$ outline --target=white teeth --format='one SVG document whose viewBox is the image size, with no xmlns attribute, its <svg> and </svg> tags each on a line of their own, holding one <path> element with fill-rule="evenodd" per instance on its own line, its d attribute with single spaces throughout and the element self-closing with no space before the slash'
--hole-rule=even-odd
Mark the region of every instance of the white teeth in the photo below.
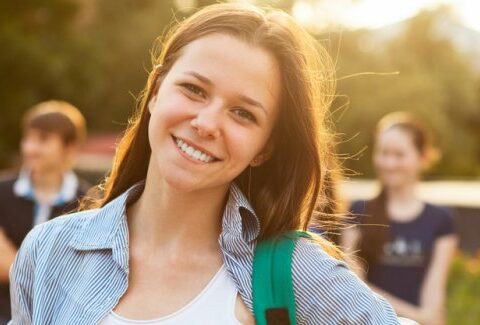
<svg viewBox="0 0 480 325">
<path fill-rule="evenodd" d="M 191 157 L 197 160 L 199 160 L 205 162 L 209 162 L 215 159 L 214 158 L 214 157 L 207 155 L 207 154 L 195 149 L 187 144 L 183 141 L 181 139 L 175 138 L 175 141 L 178 147 L 184 152 Z"/>
</svg>

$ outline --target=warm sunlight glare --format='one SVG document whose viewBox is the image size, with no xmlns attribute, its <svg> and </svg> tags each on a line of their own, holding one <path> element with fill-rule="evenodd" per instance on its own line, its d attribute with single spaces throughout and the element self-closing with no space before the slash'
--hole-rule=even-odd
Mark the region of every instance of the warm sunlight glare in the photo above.
<svg viewBox="0 0 480 325">
<path fill-rule="evenodd" d="M 470 28 L 480 31 L 480 0 L 366 0 L 320 0 L 314 1 L 300 0 L 295 3 L 293 10 L 293 14 L 303 25 L 312 25 L 317 27 L 332 26 L 337 26 L 339 25 L 352 28 L 378 28 L 407 19 L 415 15 L 421 10 L 434 8 L 443 5 L 448 5 L 452 7 L 455 14 L 464 25 Z"/>
<path fill-rule="evenodd" d="M 303 1 L 297 1 L 294 5 L 292 9 L 292 13 L 295 18 L 303 25 L 307 25 L 312 23 L 313 15 L 313 10 L 312 6 L 308 3 Z"/>
</svg>

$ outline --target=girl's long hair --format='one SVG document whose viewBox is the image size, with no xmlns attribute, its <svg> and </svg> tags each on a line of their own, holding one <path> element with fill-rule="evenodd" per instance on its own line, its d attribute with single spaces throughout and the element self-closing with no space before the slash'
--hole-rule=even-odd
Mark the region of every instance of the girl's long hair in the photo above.
<svg viewBox="0 0 480 325">
<path fill-rule="evenodd" d="M 147 132 L 150 117 L 148 103 L 175 62 L 182 54 L 182 49 L 191 42 L 212 33 L 228 34 L 266 50 L 274 56 L 281 70 L 281 83 L 280 114 L 271 136 L 274 150 L 271 158 L 260 166 L 251 169 L 250 190 L 248 168 L 234 180 L 244 193 L 250 193 L 251 203 L 259 217 L 261 226 L 260 238 L 293 230 L 306 230 L 314 217 L 320 226 L 326 211 L 333 204 L 328 195 L 333 186 L 333 182 L 325 182 L 326 175 L 338 174 L 336 159 L 333 149 L 331 133 L 327 124 L 327 112 L 334 96 L 336 84 L 333 62 L 327 52 L 302 28 L 287 14 L 278 10 L 265 11 L 255 6 L 235 4 L 217 4 L 206 7 L 179 23 L 169 31 L 163 44 L 159 43 L 153 54 L 153 69 L 148 78 L 147 84 L 138 103 L 137 109 L 117 149 L 112 170 L 100 188 L 99 198 L 84 200 L 83 209 L 101 207 L 115 198 L 138 181 L 145 179 L 151 151 Z M 338 256 L 337 248 L 324 242 L 324 247 L 332 254 Z"/>
</svg>

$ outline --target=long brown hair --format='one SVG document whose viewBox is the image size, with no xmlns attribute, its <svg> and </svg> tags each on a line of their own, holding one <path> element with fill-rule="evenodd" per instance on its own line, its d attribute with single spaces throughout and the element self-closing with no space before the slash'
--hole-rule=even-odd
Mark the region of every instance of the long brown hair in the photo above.
<svg viewBox="0 0 480 325">
<path fill-rule="evenodd" d="M 331 167 L 336 166 L 330 132 L 326 124 L 326 114 L 334 96 L 335 86 L 334 66 L 329 55 L 317 42 L 286 13 L 276 10 L 264 11 L 256 6 L 233 4 L 216 4 L 204 8 L 171 29 L 167 35 L 160 51 L 154 50 L 153 64 L 155 68 L 151 72 L 136 111 L 117 150 L 112 171 L 102 186 L 102 195 L 99 200 L 87 202 L 84 207 L 96 207 L 103 206 L 126 190 L 135 183 L 145 178 L 151 152 L 147 133 L 150 114 L 147 107 L 150 100 L 159 88 L 161 81 L 181 54 L 184 47 L 195 40 L 212 33 L 228 34 L 266 50 L 274 56 L 281 70 L 281 83 L 280 114 L 271 136 L 274 149 L 271 158 L 259 167 L 252 168 L 249 192 L 249 170 L 245 170 L 235 180 L 244 193 L 250 192 L 251 203 L 259 216 L 261 227 L 260 238 L 292 230 L 306 230 L 315 211 L 320 212 L 329 204 L 317 199 L 324 198 L 328 189 L 323 179 Z"/>
<path fill-rule="evenodd" d="M 369 264 L 377 262 L 383 247 L 388 239 L 388 222 L 387 203 L 388 197 L 386 189 L 382 185 L 379 195 L 373 199 L 366 202 L 365 209 L 366 225 L 361 227 L 362 234 L 361 238 L 359 255 Z M 431 164 L 438 158 L 438 153 L 432 143 L 432 138 L 429 129 L 414 115 L 408 112 L 398 111 L 385 115 L 377 124 L 376 136 L 378 137 L 381 133 L 394 128 L 401 130 L 409 135 L 415 148 L 421 156 Z"/>
</svg>

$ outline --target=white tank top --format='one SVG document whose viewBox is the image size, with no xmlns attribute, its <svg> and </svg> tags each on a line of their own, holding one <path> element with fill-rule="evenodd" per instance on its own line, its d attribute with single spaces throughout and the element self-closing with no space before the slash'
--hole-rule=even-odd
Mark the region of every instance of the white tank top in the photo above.
<svg viewBox="0 0 480 325">
<path fill-rule="evenodd" d="M 192 300 L 185 306 L 173 313 L 156 319 L 146 320 L 140 320 L 128 319 L 121 316 L 112 311 L 101 321 L 99 325 L 129 325 L 133 324 L 156 325 L 204 324 L 213 325 L 241 325 L 235 316 L 235 306 L 237 294 L 237 289 L 234 283 L 223 266 L 218 271 L 203 290 Z"/>
</svg>

